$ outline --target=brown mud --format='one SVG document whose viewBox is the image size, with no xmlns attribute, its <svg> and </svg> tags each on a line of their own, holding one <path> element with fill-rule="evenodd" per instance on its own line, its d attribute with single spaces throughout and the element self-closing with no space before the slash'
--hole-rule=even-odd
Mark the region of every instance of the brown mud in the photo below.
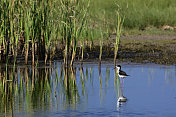
<svg viewBox="0 0 176 117">
<path fill-rule="evenodd" d="M 130 35 L 126 36 L 122 36 L 120 40 L 119 50 L 118 52 L 117 61 L 123 62 L 127 62 L 146 63 L 167 64 L 176 64 L 176 35 Z M 97 62 L 99 57 L 99 41 L 95 41 L 91 49 L 90 46 L 90 42 L 85 43 L 87 45 L 84 50 L 84 61 L 95 62 Z M 110 40 L 104 40 L 103 45 L 102 57 L 102 61 L 113 61 L 114 55 L 114 49 L 115 35 L 112 35 Z M 81 58 L 80 54 L 79 56 L 80 47 L 78 47 L 77 55 L 76 57 L 78 62 Z M 56 59 L 61 57 L 57 56 Z"/>
<path fill-rule="evenodd" d="M 147 63 L 166 64 L 176 64 L 176 35 L 129 35 L 127 36 L 122 36 L 120 40 L 118 55 L 117 57 L 118 61 L 125 62 Z M 104 41 L 103 46 L 102 60 L 107 61 L 113 61 L 114 53 L 114 49 L 113 44 L 115 41 L 115 35 L 112 35 L 110 40 Z M 95 42 L 94 45 L 96 45 L 91 51 L 90 48 L 86 48 L 85 51 L 85 55 L 84 53 L 85 58 L 89 58 L 89 61 L 98 61 L 99 53 L 99 45 L 98 47 L 99 42 Z"/>
<path fill-rule="evenodd" d="M 120 40 L 119 50 L 118 53 L 117 57 L 117 61 L 126 62 L 146 63 L 167 64 L 176 64 L 176 35 L 130 35 L 126 36 L 122 36 Z M 99 49 L 100 51 L 99 41 L 94 41 L 94 43 L 93 44 L 89 41 L 86 41 L 84 51 L 84 58 L 83 62 L 98 62 L 99 60 Z M 102 61 L 113 61 L 114 55 L 114 49 L 115 35 L 112 35 L 110 39 L 108 40 L 104 40 L 103 45 L 102 57 Z M 62 61 L 63 59 L 64 47 L 60 46 L 56 47 L 56 52 L 52 60 L 58 60 Z M 81 44 L 78 44 L 76 58 L 75 62 L 79 62 L 81 59 Z M 17 59 L 17 63 L 24 63 L 24 57 L 22 56 L 18 56 Z M 30 54 L 29 56 L 29 63 L 27 64 L 30 64 L 31 56 Z M 13 61 L 13 57 L 9 60 Z M 90 44 L 92 44 L 91 47 L 90 49 Z M 62 44 L 57 44 L 60 45 Z"/>
<path fill-rule="evenodd" d="M 119 55 L 118 59 L 123 60 L 121 61 L 139 62 L 149 63 L 166 64 L 175 64 L 176 62 L 176 35 L 134 35 L 132 36 L 122 36 L 119 48 Z"/>
</svg>

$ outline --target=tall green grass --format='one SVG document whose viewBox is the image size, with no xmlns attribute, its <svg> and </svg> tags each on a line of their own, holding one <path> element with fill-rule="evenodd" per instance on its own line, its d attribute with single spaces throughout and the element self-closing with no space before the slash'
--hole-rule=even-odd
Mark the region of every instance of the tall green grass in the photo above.
<svg viewBox="0 0 176 117">
<path fill-rule="evenodd" d="M 34 65 L 35 58 L 34 58 L 36 53 L 37 54 L 38 54 L 39 58 L 45 59 L 45 62 L 47 59 L 48 49 L 50 45 L 51 40 L 58 38 L 54 35 L 57 35 L 55 24 L 53 19 L 54 13 L 55 12 L 53 8 L 55 8 L 54 1 L 48 0 L 49 1 L 29 0 L 23 1 L 17 0 L 13 1 L 9 0 L 2 0 L 0 4 L 0 18 L 1 16 L 0 24 L 0 28 L 1 36 L 0 34 L 1 44 L 1 48 L 2 58 L 6 55 L 5 60 L 8 60 L 9 55 L 10 56 L 14 56 L 12 57 L 16 58 L 18 52 L 22 53 L 25 58 L 25 64 L 29 63 L 28 62 L 28 55 L 32 55 L 32 64 Z M 32 49 L 32 54 L 29 53 L 29 51 L 30 53 Z M 22 43 L 19 45 L 20 41 Z M 19 50 L 22 49 L 23 51 Z M 22 48 L 19 47 L 22 46 Z"/>
<path fill-rule="evenodd" d="M 176 9 L 175 4 L 176 4 L 176 0 L 132 0 L 134 1 L 128 0 L 91 0 L 92 4 L 91 9 L 91 15 L 93 19 L 99 20 L 99 23 L 103 22 L 100 16 L 103 14 L 103 10 L 107 11 L 106 12 L 107 22 L 111 31 L 113 31 L 112 28 L 115 23 L 115 17 L 114 12 L 116 9 L 116 4 L 114 4 L 114 1 L 119 5 L 121 9 L 120 11 L 123 16 L 125 16 L 124 27 L 128 29 L 135 29 L 133 28 L 141 29 L 151 25 L 157 27 L 163 26 L 164 25 L 168 25 L 175 26 L 176 24 L 176 17 L 175 13 Z"/>
<path fill-rule="evenodd" d="M 61 14 L 60 14 L 61 16 L 60 21 L 61 19 L 60 26 L 61 26 L 59 32 L 60 30 L 61 37 L 63 41 L 64 39 L 65 46 L 64 63 L 68 63 L 69 53 L 71 53 L 70 51 L 72 50 L 72 52 L 71 64 L 72 66 L 75 58 L 78 41 L 81 35 L 82 35 L 82 31 L 84 30 L 87 13 L 89 6 L 89 0 L 87 3 L 86 1 L 87 5 L 88 6 L 84 6 L 82 2 L 75 1 L 69 0 L 61 0 L 61 8 L 60 10 Z"/>
</svg>

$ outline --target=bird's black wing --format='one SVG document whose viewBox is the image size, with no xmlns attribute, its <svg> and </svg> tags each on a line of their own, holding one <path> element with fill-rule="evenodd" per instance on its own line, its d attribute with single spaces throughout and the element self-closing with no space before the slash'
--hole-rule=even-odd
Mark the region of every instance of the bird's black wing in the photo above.
<svg viewBox="0 0 176 117">
<path fill-rule="evenodd" d="M 121 75 L 128 76 L 130 76 L 126 74 L 126 72 L 120 70 L 119 74 Z"/>
</svg>

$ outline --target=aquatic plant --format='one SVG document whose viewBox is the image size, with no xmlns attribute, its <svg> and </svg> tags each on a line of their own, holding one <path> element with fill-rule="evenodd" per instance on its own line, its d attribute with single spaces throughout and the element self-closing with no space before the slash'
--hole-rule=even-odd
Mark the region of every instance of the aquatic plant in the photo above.
<svg viewBox="0 0 176 117">
<path fill-rule="evenodd" d="M 63 24 L 59 24 L 62 26 L 60 31 L 61 33 L 62 39 L 63 39 L 65 44 L 64 63 L 67 63 L 68 61 L 69 54 L 71 49 L 72 49 L 72 54 L 71 65 L 72 67 L 75 58 L 77 47 L 78 41 L 81 35 L 86 19 L 87 13 L 89 6 L 89 1 L 86 7 L 82 6 L 82 5 L 79 1 L 75 0 L 76 1 L 66 0 L 61 0 L 61 13 L 62 11 L 61 22 Z"/>
<path fill-rule="evenodd" d="M 124 21 L 124 16 L 122 19 L 119 13 L 119 11 L 117 11 L 117 18 L 116 31 L 116 40 L 114 44 L 114 49 L 115 47 L 114 52 L 114 68 L 116 64 L 116 60 L 119 47 L 120 38 L 122 30 L 123 23 Z"/>
<path fill-rule="evenodd" d="M 101 64 L 102 49 L 103 47 L 102 48 L 103 44 L 103 34 L 101 30 L 101 39 L 99 41 L 100 50 L 99 57 L 99 64 Z"/>
<path fill-rule="evenodd" d="M 48 54 L 48 49 L 51 41 L 52 39 L 50 38 L 57 38 L 56 36 L 52 37 L 54 32 L 54 36 L 57 33 L 53 31 L 56 30 L 55 24 L 54 24 L 52 19 L 54 10 L 51 9 L 55 7 L 52 1 L 43 1 L 45 0 L 40 1 L 30 0 L 22 1 L 18 0 L 14 1 L 8 0 L 2 0 L 0 4 L 0 18 L 1 16 L 0 25 L 1 23 L 0 32 L 1 32 L 0 39 L 1 56 L 1 60 L 6 60 L 10 57 L 13 57 L 15 63 L 18 53 L 24 54 L 25 60 L 25 64 L 29 63 L 28 62 L 29 54 L 32 55 L 32 63 L 34 66 L 35 56 L 35 51 L 39 51 L 37 53 L 39 57 L 37 58 L 40 59 L 47 59 L 47 55 L 46 57 L 44 56 Z M 29 53 L 32 52 L 31 54 Z M 5 58 L 3 57 L 6 56 Z"/>
</svg>

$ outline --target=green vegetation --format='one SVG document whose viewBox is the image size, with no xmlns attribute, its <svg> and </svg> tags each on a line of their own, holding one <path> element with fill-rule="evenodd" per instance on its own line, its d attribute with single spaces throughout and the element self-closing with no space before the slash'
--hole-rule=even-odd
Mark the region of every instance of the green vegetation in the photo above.
<svg viewBox="0 0 176 117">
<path fill-rule="evenodd" d="M 51 45 L 51 41 L 55 40 L 57 37 L 57 30 L 56 23 L 52 18 L 55 14 L 55 9 L 54 11 L 55 5 L 50 1 L 40 1 L 30 0 L 22 1 L 18 0 L 14 1 L 8 0 L 2 0 L 0 3 L 0 18 L 1 16 L 0 23 L 0 30 L 1 34 L 0 37 L 1 59 L 7 61 L 11 55 L 14 59 L 14 63 L 16 60 L 16 58 L 18 54 L 23 54 L 21 55 L 25 57 L 25 64 L 29 63 L 28 62 L 29 55 L 33 56 L 32 57 L 32 63 L 34 66 L 35 55 L 37 55 L 37 59 L 41 60 L 44 59 L 46 60 Z"/>
<path fill-rule="evenodd" d="M 150 26 L 155 27 L 159 27 L 164 25 L 168 25 L 175 26 L 176 22 L 175 9 L 174 3 L 176 3 L 176 0 L 160 0 L 156 1 L 152 0 L 135 0 L 132 2 L 129 0 L 124 1 L 124 0 L 74 0 L 27 0 L 23 1 L 19 0 L 0 0 L 0 62 L 4 62 L 4 60 L 7 64 L 9 60 L 14 61 L 14 65 L 19 58 L 23 60 L 26 65 L 30 60 L 32 65 L 38 64 L 38 61 L 43 60 L 46 64 L 48 60 L 53 60 L 58 52 L 63 53 L 64 63 L 70 63 L 72 66 L 75 59 L 78 54 L 78 47 L 80 47 L 79 51 L 79 55 L 83 61 L 84 55 L 84 50 L 88 45 L 89 41 L 90 51 L 93 46 L 95 40 L 99 40 L 100 44 L 100 51 L 99 60 L 101 61 L 102 52 L 103 44 L 104 40 L 109 40 L 111 34 L 116 34 L 116 40 L 114 43 L 114 61 L 117 55 L 119 42 L 122 31 L 123 33 L 122 27 L 129 31 L 128 35 L 131 30 L 138 29 L 136 30 L 143 29 Z"/>
<path fill-rule="evenodd" d="M 2 0 L 0 3 L 0 33 L 1 31 L 0 38 L 0 52 L 1 54 L 0 61 L 6 61 L 7 64 L 9 59 L 14 59 L 14 64 L 16 61 L 16 59 L 19 55 L 25 59 L 25 64 L 28 64 L 29 58 L 34 66 L 35 64 L 35 60 L 39 61 L 40 60 L 45 60 L 45 65 L 49 57 L 51 60 L 55 53 L 58 41 L 62 41 L 62 45 L 64 45 L 65 51 L 64 59 L 66 63 L 68 57 L 68 53 L 70 57 L 71 49 L 73 50 L 72 55 L 72 64 L 76 53 L 76 49 L 78 40 L 82 36 L 82 32 L 87 14 L 87 12 L 89 5 L 88 1 L 84 3 L 71 0 L 41 0 L 28 0 L 24 1 L 18 0 L 13 1 L 9 0 Z"/>
<path fill-rule="evenodd" d="M 103 25 L 96 26 L 94 27 L 97 21 L 91 18 L 90 7 L 90 0 L 85 1 L 69 0 L 46 0 L 48 1 L 42 0 L 29 0 L 23 1 L 17 0 L 13 1 L 9 0 L 2 0 L 0 4 L 0 18 L 1 16 L 0 25 L 0 33 L 1 31 L 0 40 L 0 49 L 1 57 L 0 61 L 5 61 L 7 64 L 9 59 L 13 59 L 15 65 L 18 55 L 22 58 L 24 57 L 25 64 L 28 64 L 29 59 L 33 65 L 38 64 L 37 61 L 44 60 L 46 65 L 48 57 L 51 61 L 56 52 L 57 46 L 63 46 L 64 50 L 59 50 L 64 53 L 63 55 L 64 59 L 64 63 L 68 63 L 68 60 L 72 60 L 70 64 L 72 66 L 77 53 L 78 41 L 82 42 L 81 43 L 81 56 L 83 61 L 84 53 L 85 41 L 92 39 L 103 39 L 109 36 L 108 25 L 106 24 L 105 11 L 103 16 Z M 105 28 L 107 30 L 106 35 L 104 32 Z M 61 45 L 57 44 L 59 40 L 61 43 Z"/>
<path fill-rule="evenodd" d="M 121 33 L 122 32 L 122 28 L 124 20 L 124 17 L 123 19 L 118 15 L 120 15 L 118 11 L 117 12 L 117 16 L 118 14 L 117 18 L 117 22 L 116 25 L 117 23 L 116 30 L 116 40 L 114 44 L 114 49 L 115 47 L 114 54 L 114 68 L 116 64 L 116 60 L 119 46 Z"/>
<path fill-rule="evenodd" d="M 114 2 L 114 1 L 119 5 L 120 9 L 120 13 L 125 16 L 125 18 L 124 25 L 125 29 L 134 29 L 134 28 L 138 29 L 142 29 L 144 28 L 153 25 L 151 26 L 159 27 L 165 25 L 175 26 L 176 24 L 176 17 L 175 13 L 176 9 L 175 3 L 176 5 L 176 0 L 132 0 L 134 1 L 128 0 L 91 0 L 92 2 L 93 3 L 91 8 L 92 16 L 95 20 L 96 19 L 103 22 L 101 17 L 103 13 L 104 9 L 106 12 L 106 16 L 107 22 L 111 30 L 112 28 L 113 27 L 116 19 L 116 15 L 115 17 L 114 12 L 116 9 L 116 5 Z"/>
</svg>

